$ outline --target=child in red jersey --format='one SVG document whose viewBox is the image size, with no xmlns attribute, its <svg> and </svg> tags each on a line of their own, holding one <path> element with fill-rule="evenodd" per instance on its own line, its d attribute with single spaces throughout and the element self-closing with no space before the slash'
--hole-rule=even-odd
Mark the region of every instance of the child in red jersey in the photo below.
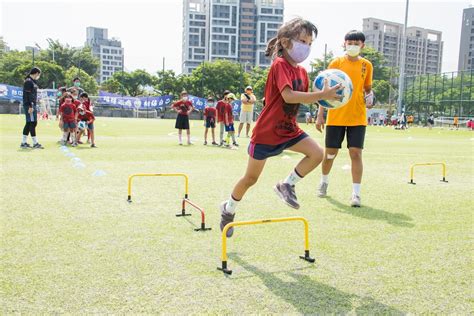
<svg viewBox="0 0 474 316">
<path fill-rule="evenodd" d="M 61 116 L 61 120 L 63 123 L 63 131 L 62 145 L 66 145 L 69 132 L 71 138 L 73 147 L 78 146 L 75 137 L 76 126 L 77 116 L 77 109 L 73 102 L 73 98 L 68 92 L 64 98 L 64 104 L 63 102 L 59 109 L 59 113 Z"/>
<path fill-rule="evenodd" d="M 204 140 L 204 145 L 207 145 L 207 137 L 209 128 L 211 128 L 212 144 L 213 145 L 218 145 L 215 141 L 215 130 L 217 111 L 215 107 L 214 106 L 214 99 L 210 96 L 207 101 L 207 104 L 205 109 L 204 110 L 204 121 L 205 129 L 204 136 L 205 142 Z"/>
<path fill-rule="evenodd" d="M 93 106 L 91 102 L 87 93 L 83 92 L 82 94 L 81 92 L 79 99 L 81 103 L 81 105 L 84 109 L 86 111 L 93 112 Z M 91 136 L 89 132 L 89 129 L 87 129 L 87 143 L 91 143 Z M 78 141 L 78 143 L 81 143 L 80 138 L 79 136 Z"/>
<path fill-rule="evenodd" d="M 98 147 L 95 145 L 94 136 L 94 125 L 95 117 L 91 111 L 86 110 L 83 106 L 79 106 L 78 109 L 78 119 L 79 123 L 84 122 L 87 128 L 88 134 L 90 135 L 91 145 L 90 147 L 94 148 Z M 80 129 L 78 135 L 78 139 L 80 139 L 84 131 L 84 129 Z"/>
<path fill-rule="evenodd" d="M 232 138 L 233 143 L 233 147 L 234 146 L 238 147 L 239 145 L 236 143 L 235 136 L 234 120 L 233 113 L 233 107 L 232 102 L 236 100 L 236 96 L 232 93 L 230 93 L 226 95 L 225 100 L 226 101 L 224 111 L 224 116 L 225 130 L 227 133 L 226 142 L 226 146 L 230 148 L 230 138 Z"/>
<path fill-rule="evenodd" d="M 222 146 L 224 145 L 224 140 L 225 122 L 224 124 L 225 108 L 226 104 L 225 100 L 226 96 L 231 92 L 227 90 L 225 90 L 223 94 L 223 98 L 217 102 L 216 108 L 217 112 L 217 121 L 219 124 L 220 128 L 220 132 L 219 137 L 220 135 L 220 140 L 219 145 Z"/>
<path fill-rule="evenodd" d="M 190 137 L 189 115 L 193 110 L 194 108 L 192 104 L 188 99 L 188 93 L 184 90 L 180 95 L 181 99 L 173 104 L 172 107 L 178 114 L 176 121 L 175 128 L 178 129 L 179 145 L 182 145 L 182 129 L 187 130 L 187 141 L 188 145 L 192 145 Z"/>
<path fill-rule="evenodd" d="M 329 87 L 326 81 L 324 89 L 319 92 L 308 92 L 309 81 L 306 70 L 297 64 L 302 62 L 309 56 L 314 36 L 317 36 L 317 28 L 310 22 L 297 17 L 281 26 L 276 36 L 268 43 L 266 55 L 274 58 L 273 62 L 268 75 L 265 90 L 265 105 L 256 123 L 248 150 L 250 156 L 245 174 L 236 184 L 228 200 L 220 204 L 221 220 L 220 226 L 221 230 L 229 223 L 234 221 L 236 206 L 250 187 L 256 183 L 264 167 L 267 158 L 278 155 L 285 149 L 304 154 L 303 158 L 285 180 L 277 183 L 274 188 L 278 196 L 289 206 L 298 210 L 299 206 L 295 193 L 295 184 L 319 165 L 323 158 L 323 149 L 300 128 L 296 122 L 299 107 L 301 103 L 310 104 L 322 99 L 340 99 L 337 95 L 340 85 Z M 231 237 L 233 233 L 233 226 L 227 232 L 227 237 Z"/>
</svg>

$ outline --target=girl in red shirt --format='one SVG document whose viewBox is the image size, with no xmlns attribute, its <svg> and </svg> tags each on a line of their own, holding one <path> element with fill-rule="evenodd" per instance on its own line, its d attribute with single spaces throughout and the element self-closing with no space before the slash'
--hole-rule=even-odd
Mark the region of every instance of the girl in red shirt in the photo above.
<svg viewBox="0 0 474 316">
<path fill-rule="evenodd" d="M 277 183 L 274 188 L 278 196 L 289 206 L 298 210 L 299 206 L 295 193 L 295 184 L 319 165 L 323 158 L 323 149 L 300 128 L 296 122 L 299 107 L 301 103 L 310 104 L 322 99 L 331 100 L 338 99 L 337 92 L 341 85 L 330 87 L 326 82 L 324 90 L 317 92 L 308 92 L 308 76 L 306 70 L 298 64 L 304 61 L 310 54 L 312 42 L 317 35 L 317 28 L 310 22 L 300 18 L 296 18 L 280 26 L 276 37 L 267 44 L 266 55 L 274 58 L 272 65 L 269 72 L 265 88 L 265 106 L 256 123 L 248 150 L 249 158 L 247 169 L 244 175 L 236 184 L 230 197 L 220 205 L 221 217 L 220 230 L 234 220 L 236 206 L 250 187 L 256 183 L 264 167 L 267 158 L 278 155 L 284 150 L 289 150 L 301 153 L 305 156 L 290 173 L 286 179 Z M 227 232 L 227 237 L 231 237 L 233 233 L 233 226 Z"/>
<path fill-rule="evenodd" d="M 178 129 L 179 145 L 182 145 L 182 131 L 183 129 L 187 130 L 187 141 L 188 145 L 192 144 L 190 137 L 189 115 L 194 108 L 192 104 L 188 99 L 188 95 L 186 91 L 182 91 L 180 95 L 181 99 L 173 104 L 172 107 L 178 114 L 176 121 L 175 128 Z"/>
</svg>

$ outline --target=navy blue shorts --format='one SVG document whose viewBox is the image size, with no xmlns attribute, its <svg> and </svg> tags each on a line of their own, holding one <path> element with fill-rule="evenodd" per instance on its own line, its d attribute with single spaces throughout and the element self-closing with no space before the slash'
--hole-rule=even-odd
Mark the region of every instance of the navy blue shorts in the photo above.
<svg viewBox="0 0 474 316">
<path fill-rule="evenodd" d="M 74 122 L 63 122 L 63 129 L 75 129 L 76 127 L 76 123 Z"/>
<path fill-rule="evenodd" d="M 235 131 L 234 124 L 232 123 L 230 124 L 225 126 L 225 131 L 228 132 L 233 132 Z"/>
<path fill-rule="evenodd" d="M 88 129 L 93 131 L 94 130 L 94 126 L 93 123 L 89 123 L 91 124 L 87 124 L 87 127 Z"/>
<path fill-rule="evenodd" d="M 37 120 L 37 114 L 36 107 L 34 107 L 34 111 L 31 114 L 29 113 L 28 112 L 29 107 L 24 107 L 25 116 L 26 120 L 26 122 L 36 122 Z"/>
<path fill-rule="evenodd" d="M 213 117 L 207 117 L 206 120 L 205 127 L 208 128 L 215 128 L 215 118 Z"/>
<path fill-rule="evenodd" d="M 248 149 L 248 154 L 253 158 L 257 160 L 264 160 L 270 157 L 280 155 L 283 151 L 283 150 L 287 149 L 293 146 L 308 136 L 305 132 L 299 136 L 288 141 L 277 145 L 271 145 L 250 143 Z"/>
</svg>

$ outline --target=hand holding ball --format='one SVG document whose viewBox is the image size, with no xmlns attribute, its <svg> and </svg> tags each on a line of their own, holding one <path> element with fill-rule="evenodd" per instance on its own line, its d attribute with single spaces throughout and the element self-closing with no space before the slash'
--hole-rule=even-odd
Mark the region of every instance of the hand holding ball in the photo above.
<svg viewBox="0 0 474 316">
<path fill-rule="evenodd" d="M 336 94 L 340 97 L 340 100 L 321 100 L 317 101 L 318 104 L 328 109 L 336 109 L 341 107 L 347 104 L 350 99 L 352 95 L 353 87 L 352 82 L 350 78 L 347 74 L 340 70 L 336 69 L 329 69 L 324 71 L 320 72 L 314 81 L 313 87 L 315 92 L 324 91 L 324 84 L 329 84 L 329 87 L 333 87 L 340 84 L 341 88 L 337 90 Z"/>
</svg>

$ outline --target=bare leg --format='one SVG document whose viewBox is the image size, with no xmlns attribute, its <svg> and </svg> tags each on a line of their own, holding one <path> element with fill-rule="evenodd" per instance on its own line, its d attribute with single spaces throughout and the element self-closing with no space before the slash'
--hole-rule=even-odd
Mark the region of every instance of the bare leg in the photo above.
<svg viewBox="0 0 474 316">
<path fill-rule="evenodd" d="M 322 147 L 318 144 L 311 138 L 307 137 L 293 146 L 289 148 L 289 150 L 301 153 L 305 155 L 305 156 L 297 165 L 295 169 L 299 175 L 303 177 L 308 174 L 313 170 L 320 164 L 323 159 L 323 151 Z"/>
<path fill-rule="evenodd" d="M 360 184 L 361 182 L 363 171 L 362 153 L 362 149 L 360 148 L 350 147 L 349 149 L 349 153 L 351 160 L 351 165 L 352 177 L 353 183 Z"/>
<path fill-rule="evenodd" d="M 322 174 L 324 175 L 328 175 L 330 172 L 332 168 L 335 157 L 336 158 L 339 149 L 335 148 L 325 148 L 325 152 L 324 157 L 322 164 Z"/>
<path fill-rule="evenodd" d="M 246 135 L 248 138 L 249 134 L 250 128 L 250 123 L 247 123 L 246 128 Z"/>
<path fill-rule="evenodd" d="M 243 123 L 239 123 L 238 132 L 238 136 L 240 137 L 241 132 L 243 128 Z"/>
<path fill-rule="evenodd" d="M 257 182 L 267 160 L 257 160 L 251 157 L 249 157 L 247 168 L 245 173 L 243 177 L 238 181 L 233 190 L 232 193 L 233 198 L 237 200 L 237 201 L 242 199 L 247 190 Z"/>
</svg>

